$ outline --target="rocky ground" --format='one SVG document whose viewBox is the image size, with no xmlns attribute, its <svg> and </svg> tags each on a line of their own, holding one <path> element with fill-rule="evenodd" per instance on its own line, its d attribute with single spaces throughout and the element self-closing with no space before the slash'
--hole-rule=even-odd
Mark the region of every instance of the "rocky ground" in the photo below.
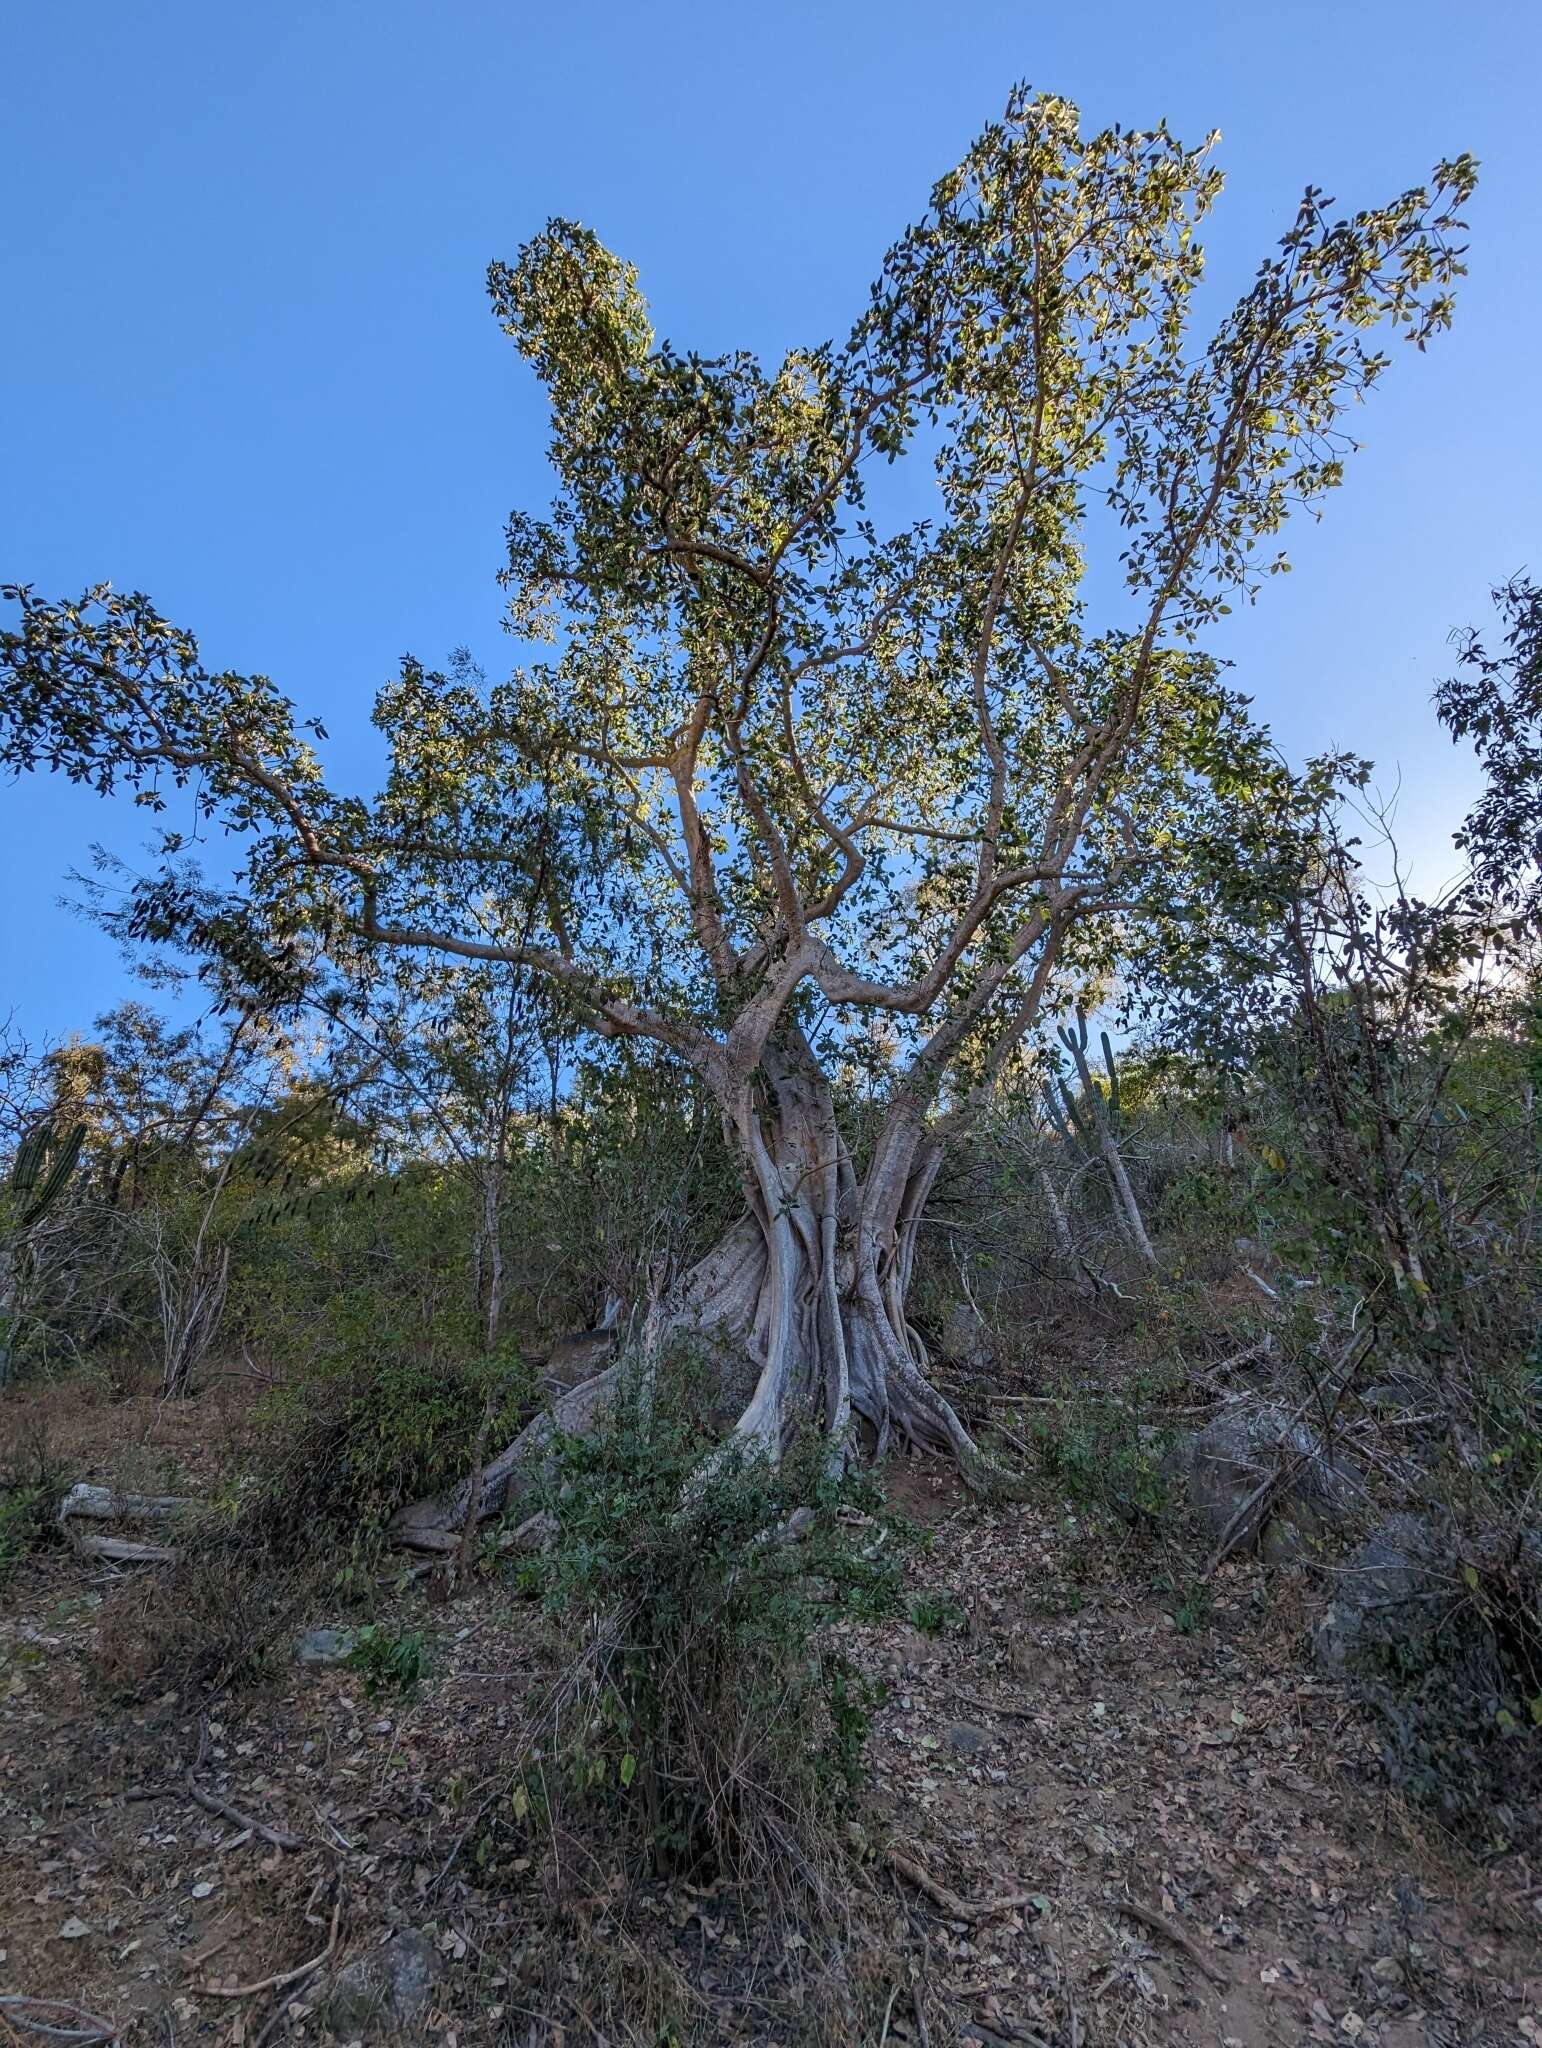
<svg viewBox="0 0 1542 2048">
<path fill-rule="evenodd" d="M 909 1514 L 938 1533 L 907 1565 L 933 1634 L 908 1621 L 830 1621 L 852 1659 L 884 1689 L 869 1737 L 865 1887 L 896 1938 L 873 1962 L 871 2041 L 1051 2044 L 1051 2048 L 1264 2048 L 1319 2041 L 1373 2048 L 1514 2048 L 1542 2042 L 1542 1880 L 1519 1856 L 1478 1865 L 1388 1791 L 1372 1734 L 1344 1692 L 1308 1667 L 1302 1641 L 1324 1592 L 1312 1573 L 1231 1560 L 1202 1597 L 1148 1541 L 1093 1535 L 1046 1487 L 1013 1504 L 977 1507 L 934 1470 L 898 1467 L 893 1484 Z M 142 1573 L 52 1550 L 22 1566 L 0 1600 L 0 2036 L 167 2044 L 398 2038 L 458 2044 L 782 2040 L 799 1997 L 795 1931 L 770 1954 L 752 1902 L 710 1889 L 618 1879 L 616 1860 L 567 1838 L 514 1855 L 500 1827 L 531 1698 L 546 1676 L 532 1609 L 501 1579 L 434 1605 L 421 1582 L 392 1592 L 384 1610 L 396 1632 L 422 1638 L 425 1671 L 413 1692 L 375 1691 L 320 1638 L 304 1663 L 287 1629 L 257 1683 L 217 1692 L 200 1715 L 173 1693 L 123 1706 L 103 1679 L 101 1632 Z M 102 1404 L 76 1423 L 71 1449 L 84 1479 L 197 1482 L 218 1454 L 209 1419 L 135 1400 Z M 304 1620 L 317 1628 L 349 1621 L 319 1599 Z M 804 2001 L 801 2039 L 822 2039 L 820 2014 Z M 657 1990 L 658 2031 L 638 2028 Z"/>
</svg>

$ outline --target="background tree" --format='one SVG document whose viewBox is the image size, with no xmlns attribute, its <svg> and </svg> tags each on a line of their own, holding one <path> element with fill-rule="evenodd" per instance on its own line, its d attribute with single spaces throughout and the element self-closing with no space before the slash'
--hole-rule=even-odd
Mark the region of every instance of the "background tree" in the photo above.
<svg viewBox="0 0 1542 2048">
<path fill-rule="evenodd" d="M 1470 860 L 1475 883 L 1502 907 L 1536 916 L 1538 879 L 1542 871 L 1542 587 L 1522 574 L 1492 592 L 1503 636 L 1499 652 L 1492 652 L 1474 629 L 1459 636 L 1459 669 L 1436 690 L 1436 709 L 1456 742 L 1471 742 L 1484 772 L 1484 790 L 1456 840 Z"/>
<path fill-rule="evenodd" d="M 899 1436 L 971 1458 L 973 1442 L 931 1382 L 905 1307 L 920 1220 L 940 1162 L 1044 1013 L 1059 1008 L 1153 891 L 1171 907 L 1192 850 L 1213 846 L 1272 771 L 1266 748 L 1196 642 L 1208 623 L 1284 563 L 1270 546 L 1288 515 L 1341 480 L 1346 416 L 1386 366 L 1366 337 L 1378 327 L 1423 345 L 1448 320 L 1470 159 L 1439 165 L 1431 185 L 1338 221 L 1317 188 L 1208 342 L 1192 332 L 1201 221 L 1219 192 L 1220 173 L 1162 129 L 1084 134 L 1068 102 L 1018 91 L 892 250 L 847 341 L 796 350 L 770 370 L 744 353 L 708 360 L 655 341 L 633 271 L 581 226 L 555 221 L 489 280 L 496 313 L 549 391 L 557 494 L 550 517 L 510 520 L 508 578 L 515 629 L 553 649 L 489 692 L 463 666 L 438 676 L 409 661 L 377 704 L 392 770 L 375 803 L 332 794 L 291 707 L 264 678 L 215 673 L 145 598 L 99 590 L 70 605 L 13 590 L 21 620 L 0 644 L 4 757 L 159 804 L 170 781 L 258 843 L 225 933 L 248 932 L 251 968 L 283 978 L 286 942 L 307 927 L 338 948 L 381 947 L 518 966 L 555 983 L 599 1032 L 652 1040 L 692 1066 L 718 1106 L 745 1181 L 746 1217 L 671 1293 L 663 1324 L 721 1340 L 739 1440 L 774 1455 L 800 1416 L 821 1416 L 836 1461 Z M 857 1145 L 839 1117 L 828 1068 L 876 1016 L 895 1036 L 881 1117 Z M 1084 581 L 1090 549 L 1108 543 L 1126 595 L 1097 619 Z M 173 932 L 187 905 L 175 879 L 140 894 L 139 930 Z M 604 1378 L 559 1403 L 558 1422 L 581 1423 L 614 1383 Z M 936 485 L 929 516 L 909 517 L 905 480 L 917 468 Z M 530 1444 L 487 1468 L 491 1499 Z"/>
</svg>

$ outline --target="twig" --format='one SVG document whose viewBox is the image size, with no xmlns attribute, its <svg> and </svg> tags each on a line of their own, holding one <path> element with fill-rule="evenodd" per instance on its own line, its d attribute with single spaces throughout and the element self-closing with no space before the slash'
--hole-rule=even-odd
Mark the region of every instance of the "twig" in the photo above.
<svg viewBox="0 0 1542 2048">
<path fill-rule="evenodd" d="M 898 1997 L 900 1987 L 897 1983 L 892 1987 L 886 2006 L 877 2048 L 884 2048 L 888 2040 L 890 2025 L 893 2009 Z"/>
<path fill-rule="evenodd" d="M 254 1996 L 266 1991 L 286 1989 L 311 1976 L 327 1962 L 335 1951 L 337 1945 L 342 1907 L 342 1895 L 340 1890 L 333 1909 L 328 1941 L 324 1949 L 314 1958 L 287 1972 L 279 1973 L 246 1985 L 199 1984 L 196 1989 L 204 1995 L 230 1999 Z"/>
<path fill-rule="evenodd" d="M 65 2001 L 11 1994 L 0 1996 L 0 2016 L 6 2024 L 63 2041 L 78 2044 L 112 2043 L 120 2037 L 121 2029 L 116 2021 L 101 2018 L 74 2004 Z M 57 2023 L 65 2018 L 72 2018 L 78 2023 L 72 2027 Z M 52 2014 L 52 2018 L 41 2017 L 45 2013 Z"/>
<path fill-rule="evenodd" d="M 1149 1929 L 1162 1935 L 1191 1961 L 1211 1982 L 1223 1987 L 1229 1985 L 1230 1980 L 1224 1971 L 1212 1962 L 1185 1931 L 1154 1908 L 1127 1896 L 1118 1903 L 1117 1909 L 1138 1920 Z"/>
<path fill-rule="evenodd" d="M 207 1789 L 189 1771 L 185 1781 L 188 1794 L 195 1803 L 206 1811 L 229 1820 L 260 1835 L 275 1847 L 288 1850 L 297 1850 L 306 1846 L 304 1840 L 254 1818 L 227 1800 Z"/>
<path fill-rule="evenodd" d="M 1005 1895 L 981 1902 L 966 1901 L 935 1878 L 916 1860 L 899 1850 L 891 1847 L 886 1858 L 893 1869 L 932 1900 L 949 1918 L 970 1922 L 986 1919 L 1028 1905 L 1033 1895 L 1029 1893 Z"/>
<path fill-rule="evenodd" d="M 958 1701 L 1004 1718 L 1030 1720 L 1035 1717 L 1032 1709 L 998 1703 L 960 1689 L 954 1689 L 952 1695 Z"/>
</svg>

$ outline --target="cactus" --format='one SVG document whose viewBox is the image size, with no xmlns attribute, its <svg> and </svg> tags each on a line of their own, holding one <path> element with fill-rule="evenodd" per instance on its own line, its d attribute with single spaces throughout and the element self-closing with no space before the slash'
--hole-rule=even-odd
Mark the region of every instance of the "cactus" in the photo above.
<svg viewBox="0 0 1542 2048">
<path fill-rule="evenodd" d="M 1061 1024 L 1057 1033 L 1074 1063 L 1080 1086 L 1078 1093 L 1058 1074 L 1042 1091 L 1049 1119 L 1062 1138 L 1101 1161 L 1112 1188 L 1116 1218 L 1124 1236 L 1144 1262 L 1155 1267 L 1157 1263 L 1119 1147 L 1118 1130 L 1121 1118 L 1120 1080 L 1112 1043 L 1106 1029 L 1100 1033 L 1100 1044 L 1107 1081 L 1107 1096 L 1095 1083 L 1087 1057 L 1089 1030 L 1084 1008 L 1077 1005 L 1075 1030 Z"/>
<path fill-rule="evenodd" d="M 63 1192 L 79 1160 L 86 1128 L 79 1124 L 62 1137 L 51 1121 L 44 1121 L 20 1143 L 8 1178 L 14 1206 L 10 1229 L 0 1233 L 0 1388 L 7 1384 L 11 1375 L 13 1327 L 21 1257 L 28 1231 L 49 1213 Z"/>
<path fill-rule="evenodd" d="M 62 1138 L 50 1121 L 43 1122 L 21 1142 L 12 1165 L 10 1185 L 17 1202 L 16 1227 L 24 1231 L 42 1219 L 55 1204 L 67 1184 L 77 1164 L 85 1136 L 85 1126 L 78 1124 Z"/>
</svg>

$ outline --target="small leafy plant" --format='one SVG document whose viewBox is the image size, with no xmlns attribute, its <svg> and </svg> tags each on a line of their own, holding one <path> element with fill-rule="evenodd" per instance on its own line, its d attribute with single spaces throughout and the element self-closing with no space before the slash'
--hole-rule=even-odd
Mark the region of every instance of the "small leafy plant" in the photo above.
<svg viewBox="0 0 1542 2048">
<path fill-rule="evenodd" d="M 358 1629 L 352 1649 L 345 1660 L 349 1667 L 361 1673 L 369 1696 L 375 1700 L 389 1693 L 411 1695 L 425 1676 L 430 1664 L 427 1640 L 421 1631 L 397 1631 L 384 1624 L 366 1624 Z"/>
</svg>

